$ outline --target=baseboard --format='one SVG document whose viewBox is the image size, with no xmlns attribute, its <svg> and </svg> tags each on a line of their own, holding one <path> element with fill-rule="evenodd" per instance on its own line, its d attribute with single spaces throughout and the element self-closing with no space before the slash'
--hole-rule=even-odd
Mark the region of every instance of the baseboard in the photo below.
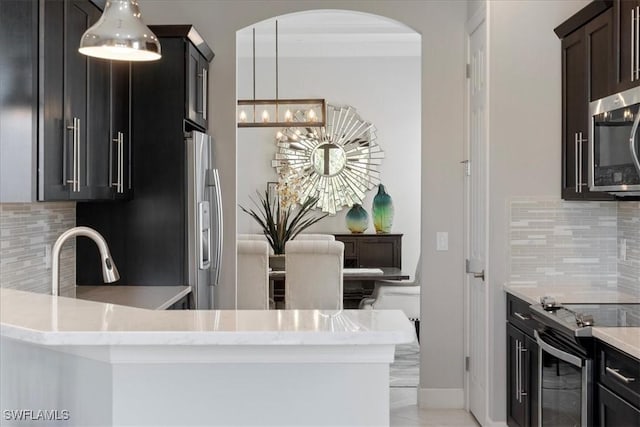
<svg viewBox="0 0 640 427">
<path fill-rule="evenodd" d="M 508 427 L 505 421 L 494 421 L 490 419 L 487 420 L 488 424 L 484 427 Z"/>
<path fill-rule="evenodd" d="M 420 408 L 441 409 L 464 409 L 464 389 L 424 389 L 422 388 L 418 390 L 418 403 Z"/>
</svg>

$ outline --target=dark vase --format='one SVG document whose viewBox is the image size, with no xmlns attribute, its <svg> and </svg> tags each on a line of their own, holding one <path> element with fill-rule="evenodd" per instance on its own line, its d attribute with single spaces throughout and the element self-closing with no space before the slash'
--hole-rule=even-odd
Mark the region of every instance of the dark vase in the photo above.
<svg viewBox="0 0 640 427">
<path fill-rule="evenodd" d="M 368 227 L 368 221 L 369 219 L 367 211 L 359 204 L 354 204 L 351 208 L 346 215 L 346 224 L 349 230 L 353 233 L 363 233 Z"/>
<path fill-rule="evenodd" d="M 391 196 L 387 193 L 383 184 L 379 184 L 377 194 L 374 198 L 372 206 L 372 214 L 376 233 L 390 233 L 393 221 L 394 212 L 394 208 Z"/>
</svg>

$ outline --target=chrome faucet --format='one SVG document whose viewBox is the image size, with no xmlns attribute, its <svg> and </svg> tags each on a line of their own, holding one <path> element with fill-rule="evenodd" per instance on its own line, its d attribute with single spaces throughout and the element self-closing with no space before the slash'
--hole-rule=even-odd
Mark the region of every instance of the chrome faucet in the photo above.
<svg viewBox="0 0 640 427">
<path fill-rule="evenodd" d="M 107 244 L 102 235 L 92 228 L 80 226 L 72 228 L 66 231 L 59 236 L 54 245 L 52 251 L 52 296 L 59 296 L 59 284 L 60 268 L 59 261 L 61 249 L 67 239 L 78 236 L 83 236 L 91 238 L 97 244 L 101 257 L 103 279 L 105 283 L 109 283 L 117 281 L 120 277 L 117 269 L 111 258 L 111 255 Z"/>
</svg>

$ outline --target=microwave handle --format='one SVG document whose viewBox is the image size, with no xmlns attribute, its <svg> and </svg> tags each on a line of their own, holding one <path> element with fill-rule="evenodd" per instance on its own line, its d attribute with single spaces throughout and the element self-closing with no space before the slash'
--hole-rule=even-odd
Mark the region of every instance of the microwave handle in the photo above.
<svg viewBox="0 0 640 427">
<path fill-rule="evenodd" d="M 638 174 L 640 174 L 640 162 L 636 146 L 637 144 L 637 139 L 636 134 L 638 127 L 640 123 L 640 111 L 636 115 L 631 131 L 629 141 L 629 145 L 633 162 Z"/>
</svg>

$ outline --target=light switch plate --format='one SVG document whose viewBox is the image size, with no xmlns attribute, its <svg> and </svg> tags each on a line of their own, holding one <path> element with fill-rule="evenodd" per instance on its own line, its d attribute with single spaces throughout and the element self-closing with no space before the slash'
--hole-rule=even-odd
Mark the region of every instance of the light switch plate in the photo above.
<svg viewBox="0 0 640 427">
<path fill-rule="evenodd" d="M 437 232 L 436 235 L 436 250 L 439 251 L 448 251 L 448 232 Z"/>
<path fill-rule="evenodd" d="M 619 241 L 619 252 L 618 257 L 620 261 L 626 261 L 627 259 L 627 239 L 623 238 L 622 237 Z"/>
<path fill-rule="evenodd" d="M 44 254 L 45 268 L 47 269 L 51 269 L 51 262 L 52 264 L 51 256 L 52 246 L 49 244 L 45 244 L 45 256 Z"/>
</svg>

